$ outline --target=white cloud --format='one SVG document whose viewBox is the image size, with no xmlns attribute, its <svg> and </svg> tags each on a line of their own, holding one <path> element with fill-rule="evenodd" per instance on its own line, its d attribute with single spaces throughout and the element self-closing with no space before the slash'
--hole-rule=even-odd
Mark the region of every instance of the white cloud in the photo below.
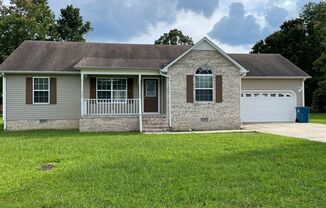
<svg viewBox="0 0 326 208">
<path fill-rule="evenodd" d="M 91 41 L 98 41 L 146 43 L 152 43 L 164 33 L 174 28 L 181 29 L 187 35 L 191 36 L 195 42 L 208 34 L 213 29 L 214 25 L 227 15 L 230 4 L 235 2 L 239 2 L 245 5 L 246 15 L 252 15 L 262 30 L 268 26 L 265 16 L 274 7 L 279 7 L 287 10 L 291 18 L 297 16 L 299 11 L 298 7 L 309 0 L 211 0 L 174 0 L 79 0 L 49 0 L 49 4 L 54 12 L 58 16 L 60 9 L 65 7 L 66 5 L 71 4 L 81 9 L 81 13 L 85 20 L 90 20 L 95 31 L 88 36 Z M 218 45 L 227 52 L 249 52 L 252 45 L 242 45 L 232 46 L 215 40 Z M 173 18 L 161 18 L 163 15 L 162 11 L 167 11 L 167 16 L 172 15 Z M 215 5 L 214 2 L 219 2 L 219 6 L 212 10 L 210 5 Z M 132 32 L 133 28 L 140 28 L 136 32 Z M 9 0 L 4 0 L 4 4 L 9 4 Z M 124 30 L 124 38 L 119 39 Z M 198 4 L 198 1 L 203 1 L 203 3 Z M 129 12 L 122 12 L 123 9 Z M 181 2 L 175 6 L 176 2 Z M 158 6 L 163 9 L 157 9 Z M 123 8 L 120 12 L 119 8 Z M 318 0 L 311 0 L 316 2 Z"/>
<path fill-rule="evenodd" d="M 158 23 L 154 26 L 150 25 L 148 29 L 148 32 L 139 36 L 133 37 L 125 42 L 132 43 L 140 43 L 153 44 L 155 40 L 159 38 L 163 33 L 167 32 L 171 29 L 176 28 L 182 30 L 185 35 L 189 35 L 193 38 L 194 42 L 198 41 L 209 33 L 212 29 L 216 21 L 221 18 L 228 12 L 224 10 L 223 12 L 216 11 L 212 17 L 208 18 L 202 15 L 196 14 L 192 12 L 187 11 L 189 12 L 183 11 L 177 15 L 176 22 L 172 24 L 168 24 L 163 22 Z M 215 40 L 211 40 L 216 44 L 228 53 L 248 53 L 251 49 L 252 45 L 245 45 L 233 46 L 226 44 L 220 42 Z"/>
</svg>

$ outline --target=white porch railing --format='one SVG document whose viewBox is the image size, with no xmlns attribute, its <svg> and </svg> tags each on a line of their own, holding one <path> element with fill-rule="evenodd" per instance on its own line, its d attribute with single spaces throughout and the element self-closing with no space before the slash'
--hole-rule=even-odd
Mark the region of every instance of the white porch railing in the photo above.
<svg viewBox="0 0 326 208">
<path fill-rule="evenodd" d="M 138 115 L 139 113 L 139 99 L 114 100 L 108 99 L 84 99 L 83 111 L 83 115 Z"/>
</svg>

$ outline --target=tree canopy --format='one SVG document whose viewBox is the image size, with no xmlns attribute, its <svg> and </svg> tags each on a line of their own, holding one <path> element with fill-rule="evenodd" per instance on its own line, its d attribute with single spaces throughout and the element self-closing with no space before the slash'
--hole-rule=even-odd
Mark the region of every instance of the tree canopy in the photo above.
<svg viewBox="0 0 326 208">
<path fill-rule="evenodd" d="M 80 15 L 80 11 L 78 8 L 74 8 L 72 5 L 68 5 L 65 9 L 61 9 L 61 15 L 59 19 L 57 21 L 57 31 L 61 40 L 68 41 L 85 41 L 84 35 L 91 31 L 92 29 L 89 21 L 85 22 L 85 24 L 83 23 L 83 19 Z"/>
<path fill-rule="evenodd" d="M 320 97 L 321 93 L 318 94 L 319 96 L 314 96 L 314 92 L 318 89 L 323 82 L 325 71 L 323 69 L 326 65 L 324 58 L 325 44 L 325 26 L 326 22 L 325 20 L 326 2 L 317 3 L 309 3 L 304 6 L 299 18 L 287 21 L 283 23 L 279 30 L 270 35 L 263 40 L 258 41 L 253 47 L 251 53 L 279 53 L 288 59 L 313 77 L 306 81 L 306 103 L 309 107 L 312 105 L 315 111 L 320 111 L 321 100 L 326 99 Z M 321 89 L 317 92 L 323 91 Z M 316 97 L 316 99 L 312 98 Z"/>
<path fill-rule="evenodd" d="M 91 31 L 91 27 L 90 22 L 83 23 L 83 19 L 80 15 L 79 9 L 68 6 L 64 9 L 62 9 L 60 18 L 56 21 L 55 17 L 48 4 L 48 0 L 11 0 L 9 6 L 3 5 L 3 2 L 0 0 L 0 65 L 24 40 L 43 40 L 50 41 L 54 40 L 73 41 L 85 41 L 84 35 Z M 2 93 L 2 80 L 0 77 L 0 97 Z"/>
<path fill-rule="evenodd" d="M 0 63 L 15 49 L 25 40 L 51 40 L 55 39 L 56 35 L 55 26 L 55 19 L 53 14 L 48 5 L 47 0 L 34 0 L 30 1 L 22 0 L 12 0 L 10 6 L 2 6 L 0 13 L 0 34 L 2 34 L 0 37 Z"/>
<path fill-rule="evenodd" d="M 316 5 L 316 11 L 315 15 L 314 26 L 313 27 L 316 32 L 316 38 L 320 40 L 320 50 L 321 54 L 319 58 L 314 62 L 314 71 L 318 73 L 320 75 L 317 88 L 314 92 L 313 97 L 313 104 L 312 106 L 315 111 L 320 112 L 325 112 L 326 110 L 326 3 L 322 4 Z"/>
<path fill-rule="evenodd" d="M 192 45 L 194 44 L 192 38 L 183 34 L 182 31 L 181 31 L 177 29 L 173 29 L 172 31 L 171 29 L 169 33 L 164 33 L 159 39 L 155 41 L 155 44 L 174 45 Z"/>
<path fill-rule="evenodd" d="M 91 30 L 90 22 L 83 23 L 83 19 L 80 15 L 79 9 L 69 6 L 65 9 L 62 9 L 60 18 L 56 21 L 55 17 L 48 4 L 48 0 L 11 0 L 10 5 L 5 7 L 0 1 L 0 63 L 2 63 L 6 57 L 10 55 L 24 40 L 44 40 L 49 41 L 53 40 L 76 41 L 85 41 L 84 36 L 86 34 Z"/>
</svg>

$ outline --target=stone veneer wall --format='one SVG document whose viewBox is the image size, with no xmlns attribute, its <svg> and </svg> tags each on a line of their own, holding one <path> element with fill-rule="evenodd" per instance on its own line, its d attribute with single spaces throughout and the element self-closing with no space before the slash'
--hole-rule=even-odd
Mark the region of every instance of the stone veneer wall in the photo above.
<svg viewBox="0 0 326 208">
<path fill-rule="evenodd" d="M 12 131 L 33 130 L 44 129 L 78 129 L 79 127 L 79 120 L 19 120 L 15 121 L 7 121 L 7 129 L 5 130 Z"/>
<path fill-rule="evenodd" d="M 99 116 L 95 117 L 89 116 L 87 116 L 80 119 L 80 132 L 122 132 L 139 131 L 139 116 L 105 116 L 101 117 Z"/>
<path fill-rule="evenodd" d="M 240 70 L 216 51 L 200 51 L 192 51 L 172 66 L 170 68 L 168 74 L 171 78 L 171 93 L 172 101 L 171 105 L 172 119 L 172 131 L 186 131 L 190 129 L 195 130 L 208 130 L 231 129 L 239 129 L 241 124 L 240 113 Z M 205 103 L 196 103 L 195 98 L 193 103 L 186 103 L 186 75 L 194 75 L 197 68 L 205 64 L 209 65 L 213 71 L 214 101 Z M 216 103 L 215 98 L 215 75 L 222 75 L 223 85 L 223 103 Z"/>
</svg>

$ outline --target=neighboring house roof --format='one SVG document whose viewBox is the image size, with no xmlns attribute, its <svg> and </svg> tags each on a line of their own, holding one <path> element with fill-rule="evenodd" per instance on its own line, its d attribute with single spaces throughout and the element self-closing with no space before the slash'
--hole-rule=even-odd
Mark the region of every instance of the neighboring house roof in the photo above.
<svg viewBox="0 0 326 208">
<path fill-rule="evenodd" d="M 285 77 L 289 76 L 304 77 L 309 77 L 309 75 L 302 70 L 291 62 L 282 56 L 278 54 L 229 54 L 233 59 L 249 71 L 246 76 L 276 76 Z"/>
<path fill-rule="evenodd" d="M 72 72 L 82 68 L 134 68 L 163 69 L 172 64 L 179 58 L 193 49 L 195 46 L 179 45 L 152 45 L 130 44 L 92 43 L 83 43 L 35 41 L 24 41 L 0 66 L 0 71 L 5 72 L 32 72 L 37 71 L 48 72 Z M 310 77 L 306 73 L 289 61 L 280 55 L 276 54 L 226 54 L 214 44 L 213 46 L 228 59 L 240 68 L 248 70 L 247 76 L 253 77 L 266 76 L 277 76 Z M 203 38 L 199 43 L 203 41 L 213 44 L 207 38 Z"/>
</svg>

